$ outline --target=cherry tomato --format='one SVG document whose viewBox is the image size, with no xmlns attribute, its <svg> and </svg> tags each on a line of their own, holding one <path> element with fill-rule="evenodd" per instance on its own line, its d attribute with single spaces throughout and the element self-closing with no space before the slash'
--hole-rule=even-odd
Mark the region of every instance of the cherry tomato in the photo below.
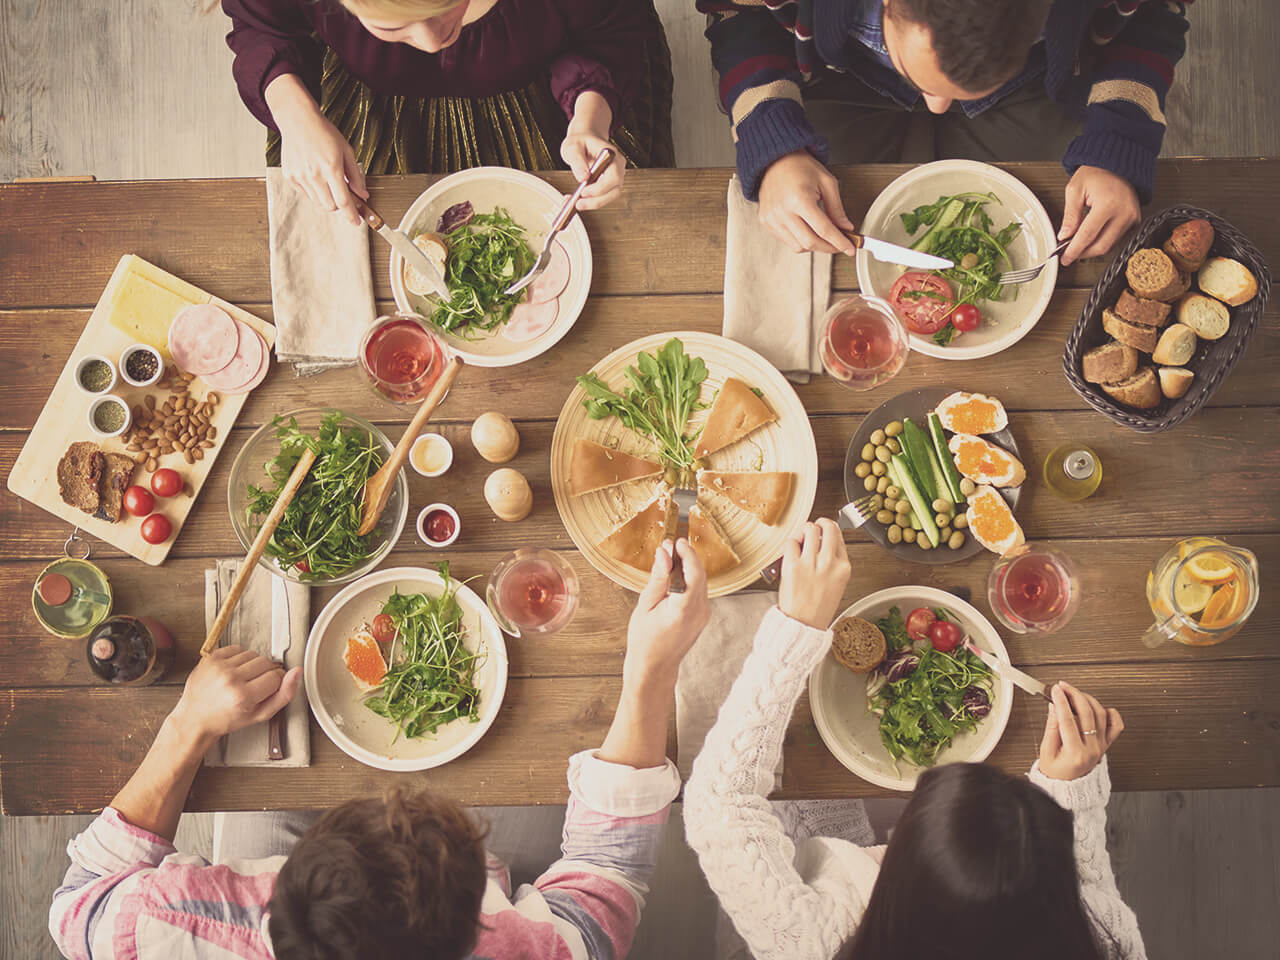
<svg viewBox="0 0 1280 960">
<path fill-rule="evenodd" d="M 304 559 L 296 563 L 295 566 L 298 570 L 304 573 L 310 573 L 310 566 L 308 561 Z"/>
<path fill-rule="evenodd" d="M 944 278 L 921 271 L 909 271 L 898 278 L 891 289 L 888 299 L 902 318 L 909 330 L 920 335 L 931 335 L 946 325 L 954 298 L 952 287 Z"/>
<path fill-rule="evenodd" d="M 943 620 L 937 620 L 928 627 L 928 637 L 934 648 L 940 652 L 949 652 L 955 649 L 960 643 L 962 639 L 962 633 L 960 627 L 954 622 Z"/>
<path fill-rule="evenodd" d="M 131 515 L 139 517 L 145 517 L 153 511 L 155 503 L 155 498 L 152 493 L 142 486 L 133 485 L 126 489 L 123 498 L 124 509 Z"/>
<path fill-rule="evenodd" d="M 962 304 L 955 309 L 951 316 L 951 322 L 956 331 L 965 332 L 975 330 L 980 326 L 982 319 L 980 310 L 972 304 Z"/>
<path fill-rule="evenodd" d="M 148 544 L 159 544 L 168 540 L 172 534 L 173 530 L 172 523 L 164 514 L 153 513 L 144 520 L 141 526 L 141 535 Z"/>
<path fill-rule="evenodd" d="M 170 468 L 161 468 L 154 472 L 151 479 L 151 489 L 159 497 L 171 497 L 177 495 L 183 488 L 183 480 L 178 472 Z"/>
<path fill-rule="evenodd" d="M 395 637 L 397 632 L 392 616 L 381 612 L 373 618 L 372 625 L 372 631 L 375 638 L 378 642 L 385 644 L 391 643 Z"/>
<path fill-rule="evenodd" d="M 926 607 L 920 607 L 911 612 L 906 621 L 906 629 L 909 636 L 913 641 L 922 641 L 928 638 L 930 628 L 935 622 L 937 618 L 933 611 Z"/>
</svg>

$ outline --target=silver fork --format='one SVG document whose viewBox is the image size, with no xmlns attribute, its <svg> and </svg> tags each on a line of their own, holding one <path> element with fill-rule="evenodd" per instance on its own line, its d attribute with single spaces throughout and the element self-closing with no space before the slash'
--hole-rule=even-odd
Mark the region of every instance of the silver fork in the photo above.
<svg viewBox="0 0 1280 960">
<path fill-rule="evenodd" d="M 675 535 L 673 539 L 679 538 L 681 525 L 687 532 L 690 511 L 697 501 L 697 491 L 690 483 L 688 473 L 682 470 L 672 491 L 672 498 L 677 511 Z M 686 589 L 682 565 L 678 553 L 672 552 L 672 566 L 669 589 L 673 593 L 682 593 Z"/>
<path fill-rule="evenodd" d="M 871 506 L 874 494 L 867 494 L 842 507 L 838 512 L 836 519 L 841 528 L 851 530 L 861 528 L 876 512 Z M 780 578 L 782 558 L 779 558 L 760 572 L 761 579 L 769 586 L 776 586 Z"/>
<path fill-rule="evenodd" d="M 1071 238 L 1062 241 L 1054 248 L 1046 259 L 1036 266 L 1002 273 L 997 278 L 997 283 L 1002 285 L 1011 284 L 1017 285 L 1029 282 L 1037 278 L 1050 261 L 1061 253 L 1069 244 Z"/>
</svg>

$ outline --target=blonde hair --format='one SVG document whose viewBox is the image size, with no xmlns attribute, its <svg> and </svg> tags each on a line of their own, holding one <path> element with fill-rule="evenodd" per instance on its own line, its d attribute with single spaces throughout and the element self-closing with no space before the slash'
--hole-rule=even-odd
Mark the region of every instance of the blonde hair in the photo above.
<svg viewBox="0 0 1280 960">
<path fill-rule="evenodd" d="M 357 16 L 384 17 L 391 19 L 398 19 L 402 18 L 410 20 L 424 19 L 442 15 L 459 5 L 462 0 L 339 0 L 348 11 Z"/>
</svg>

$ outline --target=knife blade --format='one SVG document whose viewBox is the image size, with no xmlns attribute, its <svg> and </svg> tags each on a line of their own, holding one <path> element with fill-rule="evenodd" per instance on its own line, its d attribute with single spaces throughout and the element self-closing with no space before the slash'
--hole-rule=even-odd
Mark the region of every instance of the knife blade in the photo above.
<svg viewBox="0 0 1280 960">
<path fill-rule="evenodd" d="M 353 194 L 358 209 L 366 223 L 380 235 L 406 262 L 412 268 L 420 272 L 427 280 L 434 292 L 447 301 L 450 297 L 448 287 L 444 277 L 440 270 L 413 242 L 406 234 L 393 228 L 364 200 Z"/>
<path fill-rule="evenodd" d="M 923 269 L 946 269 L 954 267 L 954 261 L 929 254 L 876 238 L 855 234 L 849 234 L 855 245 L 864 249 L 878 261 Z"/>
<path fill-rule="evenodd" d="M 271 576 L 271 632 L 270 655 L 272 660 L 286 666 L 285 659 L 292 643 L 291 619 L 287 586 L 281 577 Z M 268 760 L 282 760 L 284 756 L 281 738 L 285 709 L 283 708 L 269 719 L 268 740 Z"/>
<path fill-rule="evenodd" d="M 964 643 L 965 648 L 979 658 L 997 675 L 1009 680 L 1015 685 L 1026 692 L 1052 702 L 1046 691 L 1045 684 L 1039 681 L 1017 668 L 1001 660 L 994 654 L 978 647 L 966 636 Z"/>
</svg>

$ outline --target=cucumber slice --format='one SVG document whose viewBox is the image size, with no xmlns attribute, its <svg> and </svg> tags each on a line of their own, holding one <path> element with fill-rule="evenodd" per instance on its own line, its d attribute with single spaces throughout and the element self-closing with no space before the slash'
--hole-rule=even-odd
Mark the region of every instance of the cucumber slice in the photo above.
<svg viewBox="0 0 1280 960">
<path fill-rule="evenodd" d="M 957 505 L 961 505 L 966 502 L 966 498 L 960 488 L 961 477 L 948 446 L 940 420 L 936 413 L 931 412 L 928 419 L 932 443 L 941 464 L 952 501 Z"/>
<path fill-rule="evenodd" d="M 931 501 L 926 501 L 920 489 L 915 483 L 906 464 L 906 460 L 902 454 L 894 454 L 891 459 L 898 467 L 899 478 L 903 481 L 902 487 L 932 546 L 936 548 L 940 542 L 940 533 L 931 510 Z"/>
</svg>

